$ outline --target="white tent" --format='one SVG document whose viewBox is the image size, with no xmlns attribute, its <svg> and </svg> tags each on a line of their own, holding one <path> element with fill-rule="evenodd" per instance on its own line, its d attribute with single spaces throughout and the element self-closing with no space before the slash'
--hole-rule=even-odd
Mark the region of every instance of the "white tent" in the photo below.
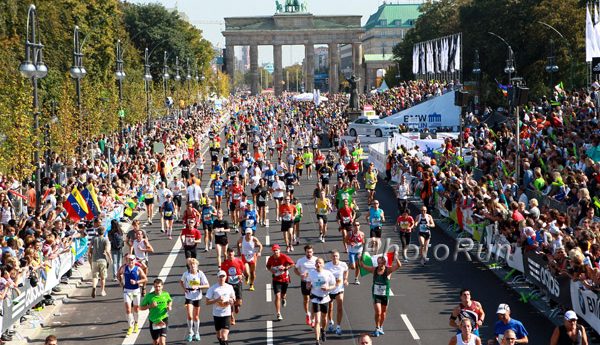
<svg viewBox="0 0 600 345">
<path fill-rule="evenodd" d="M 302 102 L 314 101 L 314 95 L 311 93 L 303 93 L 301 94 L 296 95 L 291 98 L 295 101 L 304 101 Z M 324 97 L 325 96 L 320 96 L 319 99 L 319 101 L 328 101 L 328 98 Z"/>
</svg>

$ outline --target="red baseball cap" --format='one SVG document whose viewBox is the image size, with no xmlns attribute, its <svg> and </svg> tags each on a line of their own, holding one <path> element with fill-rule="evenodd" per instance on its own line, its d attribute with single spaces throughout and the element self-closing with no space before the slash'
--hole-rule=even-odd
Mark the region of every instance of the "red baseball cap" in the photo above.
<svg viewBox="0 0 600 345">
<path fill-rule="evenodd" d="M 278 244 L 273 244 L 271 248 L 272 250 L 273 251 L 278 250 L 280 249 L 280 245 Z"/>
</svg>

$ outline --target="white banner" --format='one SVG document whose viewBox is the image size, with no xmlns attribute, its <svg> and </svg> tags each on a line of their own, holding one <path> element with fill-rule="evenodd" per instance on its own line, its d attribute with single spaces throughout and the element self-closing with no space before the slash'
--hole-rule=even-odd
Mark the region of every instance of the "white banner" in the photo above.
<svg viewBox="0 0 600 345">
<path fill-rule="evenodd" d="M 461 111 L 460 107 L 454 105 L 454 95 L 455 91 L 451 91 L 441 96 L 439 96 L 397 113 L 385 118 L 385 121 L 397 125 L 402 124 L 411 127 L 416 127 L 419 129 L 429 128 L 450 127 L 454 130 L 458 131 L 460 124 L 460 115 Z"/>
<path fill-rule="evenodd" d="M 600 332 L 600 296 L 594 292 L 586 289 L 581 288 L 581 284 L 578 282 L 571 282 L 570 287 L 572 309 L 579 317 L 584 319 L 596 332 Z"/>
</svg>

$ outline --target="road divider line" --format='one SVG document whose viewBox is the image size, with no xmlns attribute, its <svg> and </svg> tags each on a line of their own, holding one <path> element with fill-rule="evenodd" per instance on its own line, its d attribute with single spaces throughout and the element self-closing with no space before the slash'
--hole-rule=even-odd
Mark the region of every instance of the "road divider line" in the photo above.
<svg viewBox="0 0 600 345">
<path fill-rule="evenodd" d="M 420 338 L 407 316 L 406 314 L 401 314 L 401 317 L 403 321 L 407 327 L 410 333 L 414 340 L 420 340 Z"/>
<path fill-rule="evenodd" d="M 273 345 L 273 321 L 269 320 L 266 322 L 267 332 L 267 345 Z"/>
<path fill-rule="evenodd" d="M 272 302 L 271 288 L 271 284 L 266 284 L 266 302 Z"/>
<path fill-rule="evenodd" d="M 265 240 L 265 246 L 270 246 L 270 236 L 268 235 L 266 235 Z"/>
</svg>

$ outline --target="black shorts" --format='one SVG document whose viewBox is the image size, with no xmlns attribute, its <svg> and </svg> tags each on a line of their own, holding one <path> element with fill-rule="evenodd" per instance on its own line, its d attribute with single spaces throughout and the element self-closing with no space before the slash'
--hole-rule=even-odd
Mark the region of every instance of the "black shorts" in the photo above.
<svg viewBox="0 0 600 345">
<path fill-rule="evenodd" d="M 203 222 L 203 230 L 205 230 L 212 231 L 214 227 L 214 224 L 213 223 L 209 223 Z"/>
<path fill-rule="evenodd" d="M 322 304 L 313 302 L 312 305 L 312 313 L 318 313 L 316 312 L 327 313 L 328 311 L 328 303 L 324 303 Z"/>
<path fill-rule="evenodd" d="M 350 181 L 351 181 L 356 179 L 357 175 L 355 174 L 348 173 L 348 177 Z"/>
<path fill-rule="evenodd" d="M 211 157 L 211 161 L 213 162 L 217 162 L 218 160 L 218 155 L 214 154 L 212 154 Z"/>
<path fill-rule="evenodd" d="M 175 195 L 173 196 L 173 200 L 174 204 L 178 207 L 181 207 L 182 203 L 182 196 L 180 195 Z"/>
<path fill-rule="evenodd" d="M 283 199 L 283 197 L 273 197 L 274 199 L 280 201 L 280 203 Z"/>
<path fill-rule="evenodd" d="M 307 286 L 307 282 L 303 281 L 301 281 L 301 292 L 303 296 L 310 296 L 311 293 L 310 292 L 311 288 L 310 290 Z"/>
<path fill-rule="evenodd" d="M 196 246 L 187 247 L 185 246 L 183 247 L 184 251 L 184 255 L 186 259 L 191 258 L 197 258 L 197 246 L 195 245 Z"/>
<path fill-rule="evenodd" d="M 336 300 L 337 296 L 342 295 L 343 295 L 344 291 L 342 291 L 338 293 L 330 293 L 329 295 L 332 302 L 335 300 Z"/>
<path fill-rule="evenodd" d="M 379 226 L 370 229 L 370 237 L 373 238 L 381 238 L 382 230 L 383 229 Z"/>
<path fill-rule="evenodd" d="M 162 320 L 167 326 L 167 327 L 160 329 L 154 330 L 153 327 L 154 324 L 150 321 L 149 322 L 150 333 L 153 340 L 157 340 L 161 337 L 167 337 L 168 329 L 168 318 L 166 318 Z"/>
<path fill-rule="evenodd" d="M 321 178 L 322 185 L 324 186 L 329 184 L 330 182 L 329 178 Z"/>
<path fill-rule="evenodd" d="M 266 206 L 266 202 L 264 201 L 257 201 L 257 207 L 262 208 Z"/>
<path fill-rule="evenodd" d="M 285 232 L 288 231 L 293 228 L 293 221 L 282 221 L 281 228 L 281 232 Z"/>
<path fill-rule="evenodd" d="M 288 287 L 288 283 L 286 282 L 281 282 L 273 281 L 272 284 L 272 286 L 274 294 L 281 293 L 282 296 L 285 296 L 287 292 Z"/>
<path fill-rule="evenodd" d="M 229 205 L 229 211 L 235 211 L 236 209 L 236 204 L 234 202 L 230 202 Z"/>
<path fill-rule="evenodd" d="M 406 232 L 400 231 L 400 236 L 402 247 L 405 248 L 410 244 L 411 234 L 411 232 Z"/>
<path fill-rule="evenodd" d="M 190 175 L 189 177 L 189 171 L 183 171 L 182 169 L 181 174 L 182 178 L 185 179 L 189 179 Z"/>
<path fill-rule="evenodd" d="M 352 225 L 351 223 L 345 224 L 346 223 L 341 223 L 340 226 L 341 229 L 344 229 L 348 231 L 352 231 Z"/>
<path fill-rule="evenodd" d="M 235 284 L 231 284 L 227 283 L 233 287 L 235 293 L 236 301 L 242 300 L 242 285 L 241 283 Z"/>
<path fill-rule="evenodd" d="M 318 219 L 322 219 L 325 224 L 328 222 L 327 215 L 317 215 L 317 219 L 320 220 Z"/>
<path fill-rule="evenodd" d="M 215 244 L 221 245 L 223 246 L 228 245 L 228 240 L 227 235 L 217 236 L 215 234 Z"/>
<path fill-rule="evenodd" d="M 187 299 L 186 297 L 184 305 L 185 304 L 186 305 L 191 304 L 195 307 L 200 307 L 201 301 L 200 299 L 196 300 Z"/>
<path fill-rule="evenodd" d="M 228 162 L 229 161 L 229 157 L 224 157 L 223 156 L 222 161 L 224 164 Z"/>
<path fill-rule="evenodd" d="M 217 316 L 213 316 L 214 323 L 215 329 L 218 333 L 221 329 L 230 329 L 231 323 L 231 316 L 225 316 L 221 317 Z"/>
<path fill-rule="evenodd" d="M 419 236 L 424 238 L 425 240 L 429 240 L 431 236 L 431 234 L 428 230 L 428 232 L 421 232 L 420 230 L 419 235 Z"/>
<path fill-rule="evenodd" d="M 380 296 L 377 295 L 373 296 L 373 303 L 376 304 L 380 304 L 386 306 L 388 305 L 388 297 L 384 296 Z"/>
<path fill-rule="evenodd" d="M 146 205 L 150 205 L 154 204 L 154 198 L 146 198 L 145 200 L 144 198 L 144 202 Z"/>
</svg>

